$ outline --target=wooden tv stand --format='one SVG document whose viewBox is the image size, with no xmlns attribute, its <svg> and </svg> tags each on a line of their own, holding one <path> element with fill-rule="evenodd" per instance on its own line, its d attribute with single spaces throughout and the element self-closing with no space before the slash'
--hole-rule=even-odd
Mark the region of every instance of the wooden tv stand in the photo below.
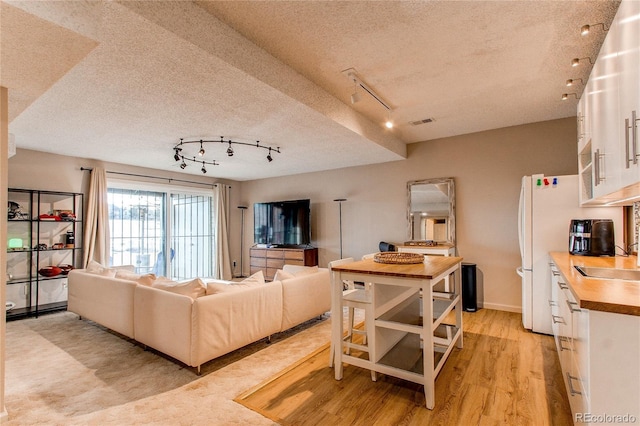
<svg viewBox="0 0 640 426">
<path fill-rule="evenodd" d="M 278 247 L 270 248 L 264 248 L 252 247 L 250 250 L 250 273 L 253 274 L 261 270 L 263 271 L 266 280 L 272 281 L 277 270 L 282 268 L 285 264 L 307 266 L 316 266 L 318 263 L 318 253 L 317 248 L 282 248 Z"/>
</svg>

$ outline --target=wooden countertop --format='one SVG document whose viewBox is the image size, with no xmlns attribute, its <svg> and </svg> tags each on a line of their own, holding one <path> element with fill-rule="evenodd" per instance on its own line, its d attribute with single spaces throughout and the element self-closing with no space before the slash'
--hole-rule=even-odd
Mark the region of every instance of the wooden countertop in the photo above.
<svg viewBox="0 0 640 426">
<path fill-rule="evenodd" d="M 573 256 L 567 252 L 551 252 L 551 257 L 567 281 L 569 287 L 580 307 L 593 310 L 640 316 L 640 281 L 633 281 L 613 279 L 602 279 L 586 277 L 576 270 L 573 266 L 581 266 L 605 268 L 638 269 L 636 256 L 622 257 L 623 256 L 607 257 Z"/>
<path fill-rule="evenodd" d="M 389 276 L 423 279 L 431 279 L 440 275 L 452 267 L 462 262 L 463 257 L 453 257 L 425 255 L 424 262 L 417 264 L 388 264 L 378 263 L 371 259 L 357 261 L 333 267 L 332 270 L 337 271 Z"/>
</svg>

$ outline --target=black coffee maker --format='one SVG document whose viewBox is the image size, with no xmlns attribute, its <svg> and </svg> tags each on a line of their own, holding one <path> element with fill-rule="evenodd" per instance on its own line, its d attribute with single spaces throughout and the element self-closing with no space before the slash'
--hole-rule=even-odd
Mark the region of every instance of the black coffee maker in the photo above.
<svg viewBox="0 0 640 426">
<path fill-rule="evenodd" d="M 574 255 L 597 256 L 615 256 L 615 247 L 614 224 L 611 219 L 573 219 L 570 224 L 569 247 L 569 252 Z"/>
</svg>

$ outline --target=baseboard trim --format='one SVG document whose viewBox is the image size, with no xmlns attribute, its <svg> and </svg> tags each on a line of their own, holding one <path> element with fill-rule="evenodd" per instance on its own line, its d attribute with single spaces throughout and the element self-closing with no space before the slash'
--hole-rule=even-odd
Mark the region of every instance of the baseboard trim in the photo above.
<svg viewBox="0 0 640 426">
<path fill-rule="evenodd" d="M 497 310 L 517 313 L 521 313 L 523 309 L 519 306 L 508 305 L 500 304 L 488 303 L 484 302 L 482 307 L 486 309 L 492 309 Z"/>
</svg>

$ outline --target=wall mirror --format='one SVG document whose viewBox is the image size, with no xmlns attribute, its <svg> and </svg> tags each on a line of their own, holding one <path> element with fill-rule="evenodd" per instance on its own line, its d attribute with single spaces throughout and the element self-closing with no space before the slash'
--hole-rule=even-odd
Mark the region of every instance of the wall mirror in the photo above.
<svg viewBox="0 0 640 426">
<path fill-rule="evenodd" d="M 437 243 L 447 243 L 455 245 L 455 190 L 453 178 L 435 178 L 408 182 L 407 186 L 408 192 L 408 238 L 412 241 L 433 241 Z"/>
</svg>

